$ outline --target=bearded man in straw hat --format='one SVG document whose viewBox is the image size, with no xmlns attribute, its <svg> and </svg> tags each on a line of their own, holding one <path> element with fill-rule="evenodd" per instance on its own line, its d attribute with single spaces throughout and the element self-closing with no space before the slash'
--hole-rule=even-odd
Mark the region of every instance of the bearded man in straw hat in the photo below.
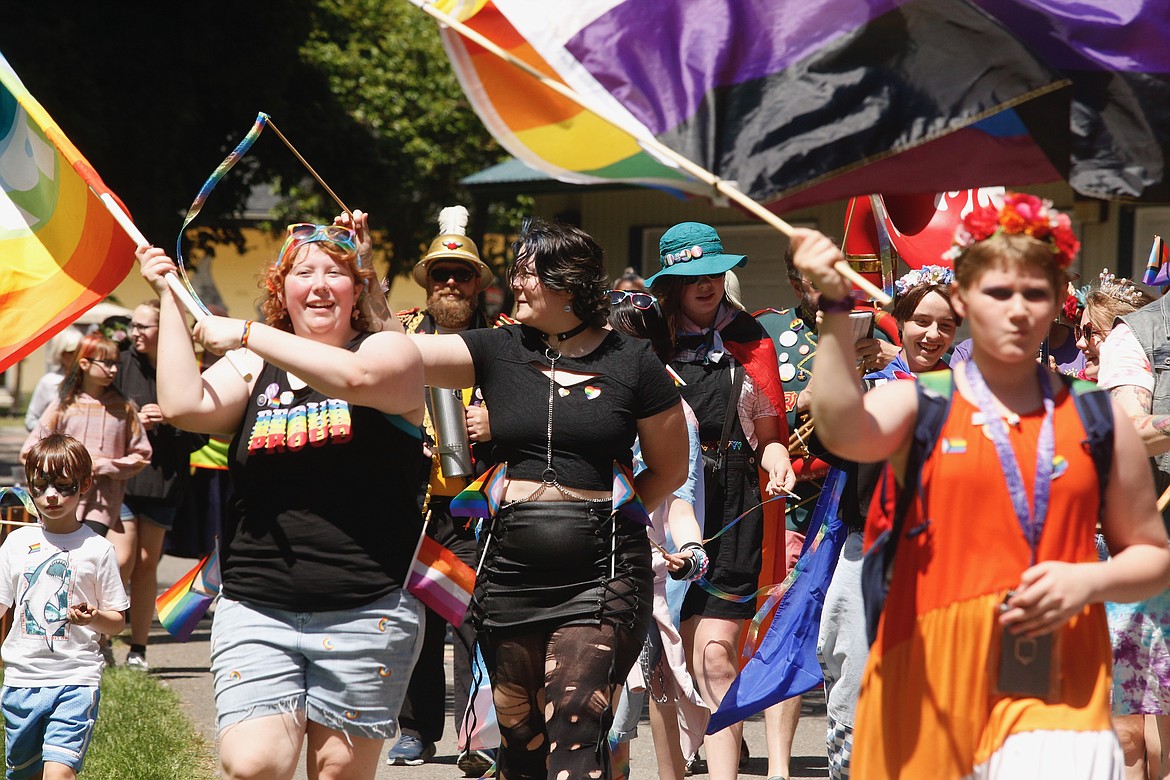
<svg viewBox="0 0 1170 780">
<path fill-rule="evenodd" d="M 407 333 L 451 333 L 488 326 L 481 304 L 481 294 L 493 280 L 492 270 L 481 260 L 476 245 L 466 235 L 468 212 L 462 205 L 444 208 L 439 216 L 439 233 L 412 272 L 413 279 L 427 291 L 426 308 L 406 310 L 398 315 Z M 446 621 L 427 607 L 423 643 L 400 715 L 401 736 L 388 753 L 387 764 L 417 767 L 435 756 L 435 744 L 444 734 L 446 687 L 443 665 Z M 473 478 L 444 476 L 436 446 L 435 426 L 429 406 L 424 421 L 424 446 L 420 495 L 424 514 L 430 512 L 425 532 L 457 555 L 465 563 L 474 569 L 476 545 L 473 529 L 466 526 L 466 518 L 452 518 L 448 504 Z M 457 729 L 466 709 L 472 680 L 471 661 L 476 636 L 469 615 L 454 630 L 454 718 Z M 463 390 L 467 433 L 475 459 L 476 476 L 489 466 L 484 457 L 490 448 L 488 415 L 477 387 Z M 479 777 L 493 764 L 491 756 L 482 751 L 466 749 L 458 757 L 458 767 L 469 777 Z"/>
</svg>

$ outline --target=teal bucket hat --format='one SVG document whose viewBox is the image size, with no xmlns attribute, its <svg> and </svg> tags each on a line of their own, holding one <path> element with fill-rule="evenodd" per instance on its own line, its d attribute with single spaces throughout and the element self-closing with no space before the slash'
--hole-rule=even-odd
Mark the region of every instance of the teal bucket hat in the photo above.
<svg viewBox="0 0 1170 780">
<path fill-rule="evenodd" d="M 649 287 L 657 279 L 664 276 L 700 276 L 723 273 L 733 268 L 745 265 L 748 259 L 743 255 L 724 253 L 721 239 L 713 227 L 699 222 L 684 222 L 669 228 L 662 236 L 659 243 L 661 271 L 644 282 Z"/>
</svg>

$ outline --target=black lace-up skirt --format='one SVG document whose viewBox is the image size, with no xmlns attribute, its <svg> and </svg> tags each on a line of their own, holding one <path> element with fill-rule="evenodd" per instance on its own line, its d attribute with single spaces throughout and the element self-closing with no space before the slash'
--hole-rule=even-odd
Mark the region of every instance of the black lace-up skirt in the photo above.
<svg viewBox="0 0 1170 780">
<path fill-rule="evenodd" d="M 612 517 L 609 502 L 535 501 L 510 505 L 500 510 L 481 541 L 480 554 L 486 556 L 477 578 L 471 611 L 479 632 L 529 632 L 576 624 L 619 623 L 644 632 L 651 619 L 653 578 L 650 549 L 645 527 L 620 516 Z"/>
</svg>

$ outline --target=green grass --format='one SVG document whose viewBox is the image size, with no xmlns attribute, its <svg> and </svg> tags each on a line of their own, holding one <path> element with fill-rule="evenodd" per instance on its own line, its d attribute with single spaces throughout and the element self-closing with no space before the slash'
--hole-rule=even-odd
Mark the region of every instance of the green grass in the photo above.
<svg viewBox="0 0 1170 780">
<path fill-rule="evenodd" d="M 149 675 L 130 669 L 117 667 L 104 671 L 101 688 L 102 697 L 93 739 L 80 778 L 87 780 L 211 780 L 216 777 L 214 755 L 211 747 L 195 729 L 182 711 L 178 696 Z"/>
</svg>

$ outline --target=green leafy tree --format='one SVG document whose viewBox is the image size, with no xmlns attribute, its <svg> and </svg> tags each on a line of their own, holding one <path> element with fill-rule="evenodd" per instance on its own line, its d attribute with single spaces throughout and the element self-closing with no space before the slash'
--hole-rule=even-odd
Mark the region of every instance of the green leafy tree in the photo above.
<svg viewBox="0 0 1170 780">
<path fill-rule="evenodd" d="M 346 204 L 370 212 L 374 227 L 393 247 L 391 271 L 409 268 L 436 230 L 435 217 L 442 206 L 469 200 L 457 181 L 503 157 L 461 92 L 431 19 L 403 0 L 286 0 L 280 3 L 108 3 L 8 4 L 0 30 L 0 49 L 27 86 L 125 203 L 149 240 L 170 250 L 190 201 L 209 174 L 244 135 L 260 110 L 265 111 Z M 271 184 L 281 199 L 277 217 L 294 221 L 329 219 L 340 210 L 270 129 L 218 186 L 195 224 L 199 229 L 191 257 L 228 242 L 243 247 L 239 232 L 247 197 L 254 187 Z M 484 223 L 490 216 L 476 214 L 472 228 L 499 230 L 508 226 Z"/>
</svg>

